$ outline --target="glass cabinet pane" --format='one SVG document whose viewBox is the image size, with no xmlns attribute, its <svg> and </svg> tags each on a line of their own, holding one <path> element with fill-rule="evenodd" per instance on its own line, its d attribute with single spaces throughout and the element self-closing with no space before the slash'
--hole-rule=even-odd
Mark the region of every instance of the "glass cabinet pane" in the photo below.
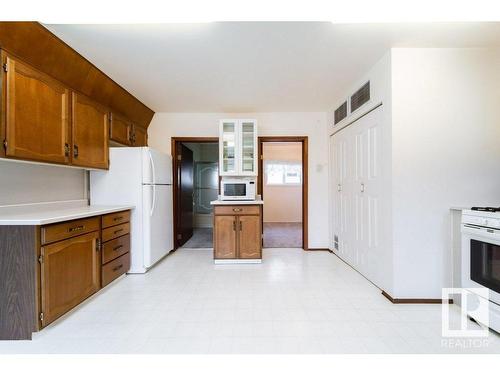
<svg viewBox="0 0 500 375">
<path fill-rule="evenodd" d="M 223 172 L 235 172 L 236 164 L 236 124 L 233 122 L 224 122 L 222 132 L 222 166 Z"/>
<path fill-rule="evenodd" d="M 254 172 L 255 150 L 256 150 L 255 139 L 255 127 L 254 122 L 242 122 L 241 132 L 242 132 L 241 138 L 242 140 L 242 158 L 241 163 L 243 172 Z"/>
</svg>

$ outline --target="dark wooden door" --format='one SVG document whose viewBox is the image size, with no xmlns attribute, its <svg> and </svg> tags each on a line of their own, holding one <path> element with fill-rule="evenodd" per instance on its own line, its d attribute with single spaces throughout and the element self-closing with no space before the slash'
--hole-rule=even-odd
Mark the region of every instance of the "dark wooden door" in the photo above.
<svg viewBox="0 0 500 375">
<path fill-rule="evenodd" d="M 245 259 L 256 259 L 261 258 L 261 221 L 260 216 L 239 216 L 238 221 L 239 241 L 238 258 Z"/>
<path fill-rule="evenodd" d="M 106 108 L 84 96 L 73 92 L 72 109 L 72 131 L 73 147 L 72 164 L 85 167 L 94 168 L 107 169 L 109 152 L 108 143 L 108 127 L 109 113 Z"/>
<path fill-rule="evenodd" d="M 214 259 L 233 259 L 237 258 L 237 238 L 236 234 L 237 228 L 237 216 L 217 215 L 214 218 Z"/>
<path fill-rule="evenodd" d="M 181 246 L 193 236 L 193 204 L 194 182 L 194 170 L 193 153 L 189 148 L 182 144 L 178 148 L 178 178 L 178 198 L 179 202 L 178 207 L 178 232 L 177 245 Z"/>
<path fill-rule="evenodd" d="M 6 122 L 6 156 L 10 157 L 65 164 L 69 162 L 69 123 L 68 119 L 69 97 L 69 90 L 60 83 L 25 64 L 7 57 L 5 65 L 6 73 L 6 96 L 5 100 Z"/>
<path fill-rule="evenodd" d="M 41 247 L 41 310 L 43 314 L 42 326 L 47 325 L 77 305 L 98 290 L 100 286 L 100 255 L 97 243 L 99 232 L 92 232 Z"/>
</svg>

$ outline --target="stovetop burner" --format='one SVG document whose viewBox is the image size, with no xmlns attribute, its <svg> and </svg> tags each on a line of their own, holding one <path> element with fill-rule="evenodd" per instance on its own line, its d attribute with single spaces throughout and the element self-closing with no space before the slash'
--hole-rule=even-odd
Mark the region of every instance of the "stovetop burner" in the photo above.
<svg viewBox="0 0 500 375">
<path fill-rule="evenodd" d="M 500 212 L 500 207 L 472 207 L 471 210 L 476 211 L 493 212 Z"/>
</svg>

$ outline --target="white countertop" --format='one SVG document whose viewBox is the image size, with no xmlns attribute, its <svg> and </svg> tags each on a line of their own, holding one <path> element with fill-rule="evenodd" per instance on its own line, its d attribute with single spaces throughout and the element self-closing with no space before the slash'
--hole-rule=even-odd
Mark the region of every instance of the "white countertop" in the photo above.
<svg viewBox="0 0 500 375">
<path fill-rule="evenodd" d="M 20 205 L 16 206 L 6 206 L 0 207 L 0 225 L 42 225 L 82 218 L 101 215 L 135 208 L 134 206 L 126 205 L 94 205 L 90 206 L 86 205 L 77 206 L 73 204 L 48 203 L 46 204 Z"/>
<path fill-rule="evenodd" d="M 215 200 L 210 202 L 211 205 L 263 205 L 265 201 L 258 199 L 260 200 Z"/>
</svg>

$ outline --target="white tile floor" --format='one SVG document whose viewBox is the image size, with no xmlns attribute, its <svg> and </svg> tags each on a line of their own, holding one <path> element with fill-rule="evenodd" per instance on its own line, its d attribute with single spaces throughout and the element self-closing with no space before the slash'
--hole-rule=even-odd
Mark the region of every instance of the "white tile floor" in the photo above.
<svg viewBox="0 0 500 375">
<path fill-rule="evenodd" d="M 126 276 L 88 300 L 76 309 L 34 336 L 33 341 L 0 342 L 0 353 L 278 353 L 484 353 L 500 353 L 500 338 L 492 332 L 482 348 L 446 348 L 441 345 L 441 307 L 437 305 L 394 305 L 388 302 L 375 287 L 329 252 L 305 252 L 299 249 L 265 249 L 263 265 L 212 265 L 212 250 L 190 250 L 182 249 L 170 255 L 147 274 Z M 458 318 L 458 312 L 454 310 L 454 319 Z"/>
</svg>

